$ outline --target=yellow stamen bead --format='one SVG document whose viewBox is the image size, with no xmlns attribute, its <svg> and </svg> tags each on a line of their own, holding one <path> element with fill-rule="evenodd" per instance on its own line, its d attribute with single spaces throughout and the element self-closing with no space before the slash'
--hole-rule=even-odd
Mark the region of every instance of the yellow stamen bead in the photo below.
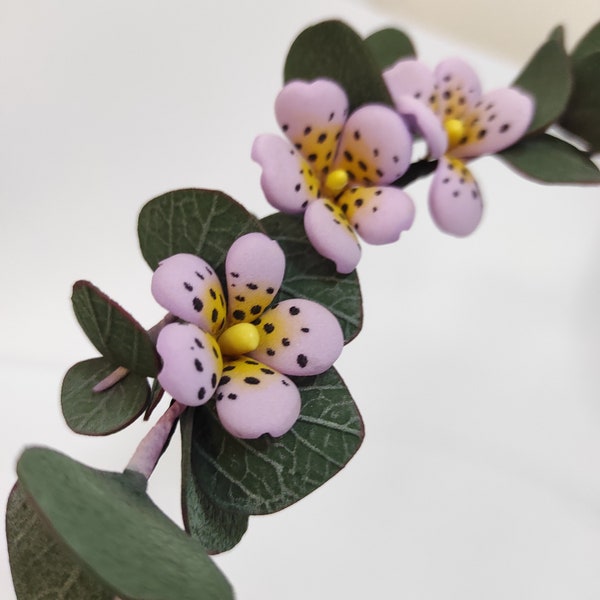
<svg viewBox="0 0 600 600">
<path fill-rule="evenodd" d="M 219 345 L 221 350 L 224 355 L 233 356 L 239 356 L 255 350 L 258 346 L 260 337 L 257 327 L 249 323 L 239 323 L 230 327 L 223 332 L 218 340 Z"/>
<path fill-rule="evenodd" d="M 325 183 L 326 187 L 333 192 L 340 192 L 347 186 L 348 182 L 348 175 L 346 171 L 342 169 L 337 169 L 328 174 Z"/>
<path fill-rule="evenodd" d="M 457 146 L 465 134 L 465 128 L 463 123 L 460 119 L 447 119 L 444 123 L 444 127 L 448 136 L 448 145 L 450 149 Z"/>
</svg>

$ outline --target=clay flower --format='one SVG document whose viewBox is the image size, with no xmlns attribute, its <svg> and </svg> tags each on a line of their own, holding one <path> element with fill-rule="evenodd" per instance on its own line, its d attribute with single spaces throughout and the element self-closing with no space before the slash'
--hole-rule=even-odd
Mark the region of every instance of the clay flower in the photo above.
<svg viewBox="0 0 600 600">
<path fill-rule="evenodd" d="M 404 116 L 415 130 L 422 134 L 428 145 L 430 159 L 440 159 L 430 188 L 429 206 L 434 222 L 444 232 L 458 236 L 465 236 L 473 232 L 480 222 L 483 206 L 479 188 L 466 163 L 470 160 L 483 155 L 499 152 L 518 141 L 527 130 L 534 113 L 534 103 L 529 96 L 515 88 L 502 88 L 482 95 L 479 79 L 471 67 L 461 60 L 454 58 L 441 62 L 433 72 L 421 62 L 413 59 L 402 60 L 384 72 L 384 78 L 399 113 Z"/>
<path fill-rule="evenodd" d="M 349 273 L 357 266 L 361 252 L 355 232 L 370 244 L 386 244 L 398 240 L 401 232 L 411 227 L 414 217 L 414 206 L 409 196 L 400 189 L 386 186 L 400 177 L 407 169 L 411 159 L 412 139 L 402 118 L 393 110 L 381 105 L 365 105 L 348 116 L 348 100 L 343 89 L 332 80 L 319 79 L 312 82 L 292 81 L 283 88 L 274 103 L 277 121 L 288 139 L 268 134 L 259 136 L 254 143 L 251 157 L 262 166 L 261 184 L 267 200 L 277 209 L 287 213 L 304 213 L 305 231 L 310 242 L 321 255 L 334 261 L 339 273 Z"/>
<path fill-rule="evenodd" d="M 300 413 L 300 392 L 288 375 L 314 375 L 326 371 L 340 355 L 343 345 L 343 335 L 337 319 L 324 307 L 312 301 L 300 299 L 288 300 L 270 306 L 281 285 L 285 267 L 285 256 L 277 243 L 261 233 L 250 233 L 239 238 L 233 243 L 226 258 L 227 303 L 219 279 L 210 265 L 193 254 L 177 254 L 161 262 L 152 279 L 152 294 L 159 304 L 183 321 L 166 325 L 157 338 L 157 350 L 164 364 L 157 378 L 163 388 L 180 403 L 192 406 L 204 404 L 216 393 L 216 408 L 221 423 L 232 435 L 242 438 L 256 438 L 265 433 L 278 438 L 291 428 Z"/>
</svg>

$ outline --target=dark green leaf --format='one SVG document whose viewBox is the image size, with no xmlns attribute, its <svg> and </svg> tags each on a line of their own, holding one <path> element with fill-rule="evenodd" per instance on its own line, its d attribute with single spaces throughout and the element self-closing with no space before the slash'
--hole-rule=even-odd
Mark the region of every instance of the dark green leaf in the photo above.
<svg viewBox="0 0 600 600">
<path fill-rule="evenodd" d="M 315 251 L 305 235 L 301 218 L 280 213 L 276 213 L 263 219 L 262 223 L 268 235 L 279 243 L 286 256 L 286 273 L 278 299 L 304 298 L 316 301 L 328 308 L 339 320 L 347 343 L 359 333 L 362 326 L 362 301 L 360 287 L 356 270 L 348 275 L 338 274 L 332 262 L 325 260 Z"/>
<path fill-rule="evenodd" d="M 284 78 L 285 82 L 295 79 L 312 80 L 318 78 L 328 78 L 338 82 L 345 90 L 348 96 L 351 111 L 363 104 L 376 102 L 391 105 L 391 99 L 382 78 L 380 68 L 362 39 L 355 31 L 340 21 L 325 21 L 304 30 L 292 44 L 287 57 L 284 70 Z"/>
<path fill-rule="evenodd" d="M 573 65 L 574 88 L 566 111 L 561 120 L 561 125 L 567 130 L 585 141 L 593 152 L 600 152 L 600 51 L 589 54 Z"/>
<path fill-rule="evenodd" d="M 77 281 L 73 287 L 72 302 L 75 315 L 80 325 L 92 343 L 101 354 L 115 365 L 125 367 L 134 372 L 151 377 L 157 376 L 158 368 L 158 359 L 154 345 L 145 329 L 128 313 L 91 283 L 86 281 Z"/>
<path fill-rule="evenodd" d="M 600 172 L 593 162 L 585 154 L 566 142 L 552 136 L 545 134 L 540 136 L 525 139 L 498 155 L 524 176 L 546 183 L 591 184 L 600 184 Z"/>
<path fill-rule="evenodd" d="M 183 532 L 154 505 L 145 492 L 143 478 L 132 473 L 116 474 L 91 469 L 55 451 L 39 448 L 30 448 L 23 453 L 17 465 L 19 480 L 33 509 L 39 514 L 60 543 L 77 556 L 80 561 L 123 600 L 224 600 L 233 598 L 232 590 L 222 574 L 206 554 L 200 543 Z"/>
<path fill-rule="evenodd" d="M 549 33 L 548 39 L 555 40 L 564 48 L 565 44 L 565 33 L 563 25 L 558 25 Z"/>
<path fill-rule="evenodd" d="M 318 376 L 294 379 L 302 394 L 302 408 L 300 417 L 292 429 L 282 437 L 275 439 L 265 436 L 256 440 L 240 440 L 229 435 L 220 425 L 213 410 L 206 405 L 195 409 L 191 459 L 193 472 L 197 483 L 213 502 L 225 509 L 248 514 L 265 514 L 280 510 L 308 495 L 342 469 L 358 449 L 364 436 L 362 420 L 346 386 L 335 369 L 331 368 L 325 373 Z"/>
<path fill-rule="evenodd" d="M 115 365 L 103 357 L 80 362 L 71 367 L 64 377 L 61 390 L 61 404 L 64 417 L 69 427 L 77 433 L 88 435 L 107 435 L 125 428 L 141 415 L 148 403 L 150 389 L 145 377 L 131 372 L 122 380 L 103 392 L 94 392 L 91 388 L 115 370 Z"/>
<path fill-rule="evenodd" d="M 28 600 L 46 598 L 56 600 L 113 600 L 114 594 L 81 566 L 72 554 L 50 534 L 42 520 L 29 505 L 20 485 L 16 483 L 8 499 L 6 515 L 6 531 L 10 564 L 15 590 L 18 600 Z"/>
<path fill-rule="evenodd" d="M 527 133 L 541 132 L 558 119 L 566 107 L 572 87 L 572 79 L 569 59 L 562 45 L 555 39 L 550 39 L 539 48 L 513 84 L 533 95 L 535 102 L 535 114 Z"/>
<path fill-rule="evenodd" d="M 211 555 L 229 550 L 239 542 L 247 529 L 248 523 L 248 516 L 244 514 L 231 512 L 220 508 L 207 497 L 196 484 L 191 467 L 191 446 L 194 411 L 188 409 L 181 418 L 182 450 L 182 492 L 181 497 L 183 518 L 186 531 L 199 540 Z"/>
<path fill-rule="evenodd" d="M 574 49 L 571 56 L 573 61 L 577 62 L 591 54 L 600 51 L 600 20 L 584 35 Z"/>
<path fill-rule="evenodd" d="M 142 254 L 151 268 L 156 269 L 160 261 L 178 253 L 189 253 L 201 257 L 216 269 L 220 268 L 233 241 L 243 234 L 261 230 L 258 220 L 240 204 L 220 191 L 197 189 L 185 189 L 169 192 L 150 201 L 142 208 L 138 221 L 138 235 Z"/>
<path fill-rule="evenodd" d="M 403 31 L 393 28 L 387 28 L 378 31 L 372 34 L 365 39 L 365 43 L 373 55 L 381 71 L 391 66 L 401 59 L 416 57 L 416 52 L 411 40 Z"/>
</svg>

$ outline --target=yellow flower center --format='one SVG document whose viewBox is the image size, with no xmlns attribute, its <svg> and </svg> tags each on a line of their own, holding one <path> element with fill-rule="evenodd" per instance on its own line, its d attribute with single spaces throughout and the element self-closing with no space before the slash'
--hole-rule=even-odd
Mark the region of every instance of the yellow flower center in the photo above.
<svg viewBox="0 0 600 600">
<path fill-rule="evenodd" d="M 448 138 L 448 148 L 451 149 L 457 146 L 465 134 L 465 128 L 464 124 L 461 120 L 453 118 L 449 118 L 444 123 L 444 127 L 446 131 Z"/>
<path fill-rule="evenodd" d="M 335 195 L 343 190 L 347 186 L 348 182 L 348 175 L 346 171 L 342 169 L 337 169 L 329 173 L 325 181 L 325 187 L 329 190 Z"/>
<path fill-rule="evenodd" d="M 238 323 L 226 329 L 219 337 L 218 342 L 221 350 L 224 355 L 233 356 L 239 356 L 255 350 L 258 346 L 260 337 L 257 327 L 249 323 Z"/>
</svg>

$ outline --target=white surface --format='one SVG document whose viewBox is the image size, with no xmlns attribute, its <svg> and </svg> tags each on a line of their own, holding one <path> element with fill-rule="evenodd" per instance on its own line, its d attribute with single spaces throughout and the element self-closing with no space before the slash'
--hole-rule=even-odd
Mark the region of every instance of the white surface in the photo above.
<svg viewBox="0 0 600 600">
<path fill-rule="evenodd" d="M 360 269 L 366 312 L 364 331 L 345 351 L 338 365 L 364 415 L 367 432 L 366 442 L 346 470 L 308 498 L 274 516 L 253 518 L 248 532 L 238 548 L 217 559 L 242 600 L 258 598 L 315 599 L 381 597 L 426 600 L 597 598 L 600 594 L 600 407 L 598 359 L 600 348 L 600 196 L 598 188 L 542 187 L 521 179 L 492 158 L 474 164 L 486 201 L 486 216 L 477 234 L 460 241 L 437 233 L 426 211 L 427 182 L 409 187 L 419 209 L 416 224 L 397 246 L 365 249 Z M 248 159 L 254 135 L 277 130 L 272 109 L 288 44 L 306 24 L 339 14 L 365 35 L 390 21 L 355 3 L 331 1 L 324 10 L 319 2 L 230 4 L 206 2 L 13 2 L 0 7 L 0 140 L 0 237 L 2 266 L 0 381 L 4 409 L 0 425 L 0 496 L 5 499 L 14 479 L 14 462 L 24 445 L 49 444 L 86 463 L 112 470 L 121 470 L 148 425 L 139 422 L 119 435 L 97 439 L 78 437 L 64 427 L 58 403 L 59 380 L 70 364 L 95 354 L 72 317 L 69 300 L 71 283 L 78 278 L 90 279 L 150 327 L 162 314 L 149 295 L 150 272 L 136 247 L 136 215 L 143 202 L 169 189 L 191 186 L 222 189 L 262 216 L 273 212 L 261 197 L 258 167 Z M 174 443 L 151 481 L 151 495 L 174 519 L 178 518 L 178 446 Z M 447 54 L 461 54 L 461 48 L 411 28 L 422 55 L 432 64 Z M 487 87 L 503 86 L 519 70 L 481 56 L 474 61 Z M 0 552 L 0 598 L 14 598 L 4 546 Z"/>
</svg>

